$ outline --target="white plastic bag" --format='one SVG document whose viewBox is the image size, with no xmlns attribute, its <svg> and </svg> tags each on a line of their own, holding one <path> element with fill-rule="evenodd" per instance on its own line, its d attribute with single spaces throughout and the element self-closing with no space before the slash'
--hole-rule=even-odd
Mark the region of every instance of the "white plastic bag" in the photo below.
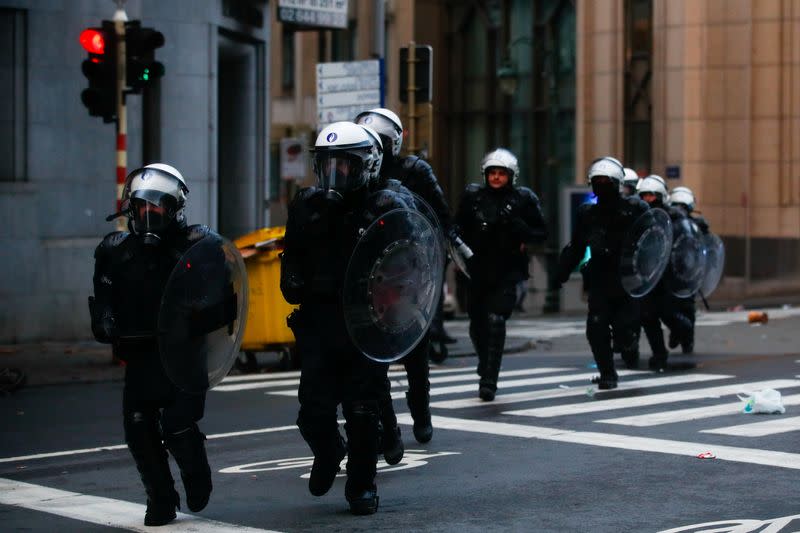
<svg viewBox="0 0 800 533">
<path fill-rule="evenodd" d="M 746 414 L 759 414 L 757 413 L 772 414 L 774 413 L 781 414 L 785 413 L 785 408 L 782 403 L 780 391 L 772 389 L 763 389 L 748 395 L 738 395 L 738 397 L 743 403 L 742 412 Z"/>
</svg>

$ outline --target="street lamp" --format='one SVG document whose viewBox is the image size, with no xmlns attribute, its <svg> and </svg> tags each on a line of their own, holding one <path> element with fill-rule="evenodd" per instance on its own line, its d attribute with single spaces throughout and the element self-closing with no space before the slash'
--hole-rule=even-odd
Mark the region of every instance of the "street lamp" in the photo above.
<svg viewBox="0 0 800 533">
<path fill-rule="evenodd" d="M 509 43 L 506 49 L 506 56 L 501 66 L 497 69 L 496 74 L 500 90 L 506 95 L 513 96 L 516 91 L 518 84 L 519 73 L 517 69 L 516 64 L 511 58 L 511 51 L 514 45 L 525 43 L 533 45 L 533 41 L 531 37 L 524 36 L 515 39 Z"/>
</svg>

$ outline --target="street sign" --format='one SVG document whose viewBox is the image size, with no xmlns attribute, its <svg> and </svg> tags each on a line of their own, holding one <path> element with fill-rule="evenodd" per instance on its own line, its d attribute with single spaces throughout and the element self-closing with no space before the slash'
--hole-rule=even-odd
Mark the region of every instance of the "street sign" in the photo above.
<svg viewBox="0 0 800 533">
<path fill-rule="evenodd" d="M 681 169 L 680 165 L 673 165 L 671 166 L 666 166 L 666 170 L 665 174 L 668 179 L 680 179 L 681 175 Z"/>
<path fill-rule="evenodd" d="M 352 121 L 358 113 L 371 108 L 382 106 L 383 93 L 381 59 L 349 62 L 323 63 L 317 64 L 317 95 L 316 100 L 318 129 L 320 130 L 329 124 L 338 121 Z"/>
<path fill-rule="evenodd" d="M 348 0 L 278 0 L 278 21 L 293 25 L 343 29 L 347 29 L 348 23 L 347 17 L 348 5 Z"/>
<path fill-rule="evenodd" d="M 283 180 L 302 180 L 307 174 L 308 165 L 306 156 L 308 149 L 306 140 L 302 138 L 282 138 L 280 141 L 280 178 Z"/>
</svg>

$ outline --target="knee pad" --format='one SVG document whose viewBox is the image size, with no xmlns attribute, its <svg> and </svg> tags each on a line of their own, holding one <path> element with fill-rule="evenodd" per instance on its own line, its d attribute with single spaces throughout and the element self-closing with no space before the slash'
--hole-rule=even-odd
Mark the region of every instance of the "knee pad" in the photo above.
<svg viewBox="0 0 800 533">
<path fill-rule="evenodd" d="M 157 420 L 150 414 L 140 411 L 125 413 L 123 421 L 126 442 L 131 448 L 135 448 L 145 443 L 149 443 L 154 439 L 161 440 L 161 431 Z"/>
</svg>

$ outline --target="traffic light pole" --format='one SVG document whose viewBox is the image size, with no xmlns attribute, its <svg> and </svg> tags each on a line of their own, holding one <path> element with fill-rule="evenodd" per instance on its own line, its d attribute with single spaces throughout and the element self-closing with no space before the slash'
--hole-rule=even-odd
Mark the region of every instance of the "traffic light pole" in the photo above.
<svg viewBox="0 0 800 533">
<path fill-rule="evenodd" d="M 128 18 L 123 6 L 124 2 L 118 2 L 118 7 L 113 17 L 117 39 L 117 74 L 116 78 L 117 86 L 116 98 L 117 106 L 116 137 L 116 212 L 121 211 L 122 197 L 127 171 L 127 118 L 125 98 L 126 84 L 126 57 L 125 24 Z M 126 230 L 126 217 L 117 217 L 117 230 Z"/>
<path fill-rule="evenodd" d="M 415 78 L 416 68 L 416 45 L 414 41 L 411 41 L 408 46 L 408 85 L 407 89 L 408 93 L 409 121 L 409 152 L 414 155 L 417 151 L 416 140 L 416 126 L 417 122 L 416 109 L 416 82 Z"/>
</svg>

